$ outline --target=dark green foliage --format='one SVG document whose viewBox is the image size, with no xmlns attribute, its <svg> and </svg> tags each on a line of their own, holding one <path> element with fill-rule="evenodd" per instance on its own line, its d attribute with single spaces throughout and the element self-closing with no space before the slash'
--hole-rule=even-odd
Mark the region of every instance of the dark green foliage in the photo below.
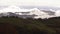
<svg viewBox="0 0 60 34">
<path fill-rule="evenodd" d="M 15 26 L 18 33 L 19 34 L 59 34 L 60 32 L 60 18 L 59 17 L 47 19 L 35 19 L 29 18 L 25 19 L 21 18 L 9 17 L 10 18 L 6 17 L 8 18 L 2 17 L 4 18 L 0 18 L 0 23 L 7 23 L 11 24 Z"/>
</svg>

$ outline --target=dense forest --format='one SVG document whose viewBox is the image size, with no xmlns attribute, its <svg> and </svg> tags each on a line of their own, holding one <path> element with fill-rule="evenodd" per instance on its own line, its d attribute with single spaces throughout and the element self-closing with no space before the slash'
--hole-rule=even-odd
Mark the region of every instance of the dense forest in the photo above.
<svg viewBox="0 0 60 34">
<path fill-rule="evenodd" d="M 47 19 L 42 19 L 38 18 L 40 19 L 27 18 L 26 19 L 15 17 L 11 16 L 13 17 L 4 17 L 4 16 L 0 18 L 0 24 L 9 24 L 11 25 L 11 30 L 14 26 L 15 30 L 16 28 L 16 32 L 14 33 L 21 34 L 60 34 L 60 17 L 56 17 Z M 14 32 L 10 33 L 12 34 Z M 8 25 L 7 26 L 10 28 Z M 1 28 L 1 25 L 0 26 Z M 6 27 L 5 26 L 5 28 L 6 28 Z M 13 27 L 12 27 L 12 26 L 13 26 Z"/>
</svg>

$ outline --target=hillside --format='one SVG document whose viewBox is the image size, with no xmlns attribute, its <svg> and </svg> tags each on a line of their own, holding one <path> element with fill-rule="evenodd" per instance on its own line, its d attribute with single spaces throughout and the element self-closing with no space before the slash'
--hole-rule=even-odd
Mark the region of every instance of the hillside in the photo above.
<svg viewBox="0 0 60 34">
<path fill-rule="evenodd" d="M 8 17 L 10 18 L 6 17 L 2 17 L 1 19 L 0 17 L 0 24 L 10 24 L 12 28 L 12 26 L 14 26 L 16 30 L 17 33 L 20 34 L 57 34 L 55 33 L 60 34 L 60 17 L 58 17 L 47 19 L 36 19 L 28 18 L 26 19 L 14 17 Z M 6 25 L 10 28 L 11 30 L 10 26 Z M 12 31 L 12 33 L 13 33 L 13 32 Z"/>
</svg>

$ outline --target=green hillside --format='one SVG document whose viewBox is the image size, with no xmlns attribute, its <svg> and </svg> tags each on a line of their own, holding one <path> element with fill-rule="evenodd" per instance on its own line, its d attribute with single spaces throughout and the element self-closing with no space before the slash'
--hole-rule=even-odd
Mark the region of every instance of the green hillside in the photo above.
<svg viewBox="0 0 60 34">
<path fill-rule="evenodd" d="M 60 26 L 59 28 L 60 24 L 60 18 L 58 17 L 47 19 L 36 19 L 28 18 L 26 19 L 14 17 L 8 17 L 10 18 L 6 17 L 2 17 L 1 19 L 0 17 L 0 25 L 1 23 L 6 24 L 7 23 L 8 24 L 12 24 L 12 26 L 16 27 L 16 30 L 18 34 L 59 34 L 60 32 Z"/>
</svg>

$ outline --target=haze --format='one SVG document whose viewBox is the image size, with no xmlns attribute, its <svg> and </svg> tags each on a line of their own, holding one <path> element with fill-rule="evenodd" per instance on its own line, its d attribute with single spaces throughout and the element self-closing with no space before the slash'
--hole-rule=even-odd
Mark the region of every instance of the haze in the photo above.
<svg viewBox="0 0 60 34">
<path fill-rule="evenodd" d="M 4 6 L 5 5 L 17 5 L 24 6 L 22 5 L 27 6 L 51 6 L 60 7 L 60 0 L 0 0 L 0 5 Z"/>
</svg>

